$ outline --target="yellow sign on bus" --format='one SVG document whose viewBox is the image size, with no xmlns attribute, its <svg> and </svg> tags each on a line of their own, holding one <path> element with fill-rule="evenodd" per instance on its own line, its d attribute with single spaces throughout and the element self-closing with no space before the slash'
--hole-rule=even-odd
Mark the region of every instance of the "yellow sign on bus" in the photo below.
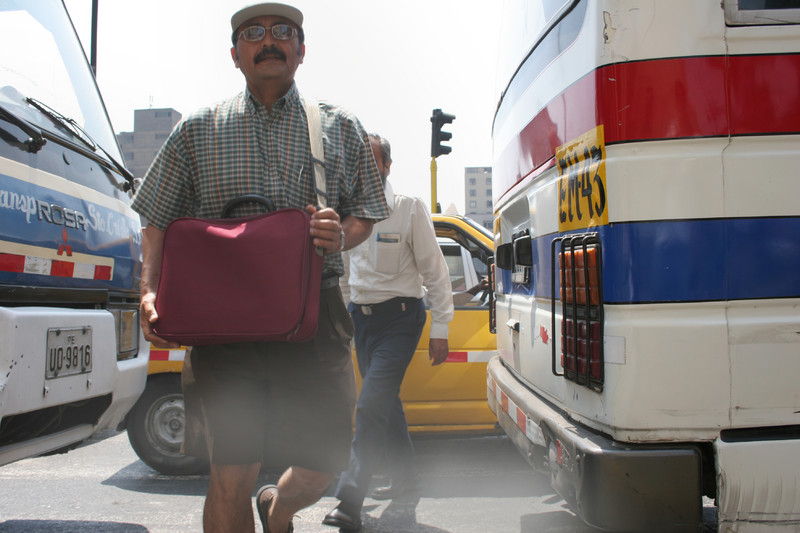
<svg viewBox="0 0 800 533">
<path fill-rule="evenodd" d="M 559 175 L 558 187 L 559 232 L 605 225 L 608 225 L 608 212 L 605 161 L 606 157 L 603 126 L 600 125 L 556 149 L 556 163 Z"/>
</svg>

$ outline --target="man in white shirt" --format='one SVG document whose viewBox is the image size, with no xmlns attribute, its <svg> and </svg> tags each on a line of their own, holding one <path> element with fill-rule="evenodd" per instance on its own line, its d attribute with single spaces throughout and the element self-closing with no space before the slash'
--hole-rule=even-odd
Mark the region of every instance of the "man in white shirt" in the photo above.
<svg viewBox="0 0 800 533">
<path fill-rule="evenodd" d="M 385 453 L 388 458 L 391 480 L 390 486 L 376 489 L 373 498 L 388 499 L 414 488 L 416 477 L 413 448 L 399 394 L 402 381 L 420 338 L 426 320 L 425 291 L 431 310 L 429 357 L 433 366 L 443 363 L 448 355 L 448 325 L 454 314 L 449 272 L 436 238 L 431 217 L 421 199 L 394 194 L 388 179 L 391 163 L 391 150 L 388 141 L 372 133 L 370 142 L 384 186 L 390 217 L 375 224 L 370 238 L 349 252 L 349 307 L 355 327 L 354 337 L 359 370 L 364 381 L 357 405 L 355 434 L 352 445 L 349 469 L 341 475 L 336 494 L 341 503 L 324 517 L 323 523 L 349 531 L 358 531 L 361 526 L 361 509 L 372 475 Z"/>
</svg>

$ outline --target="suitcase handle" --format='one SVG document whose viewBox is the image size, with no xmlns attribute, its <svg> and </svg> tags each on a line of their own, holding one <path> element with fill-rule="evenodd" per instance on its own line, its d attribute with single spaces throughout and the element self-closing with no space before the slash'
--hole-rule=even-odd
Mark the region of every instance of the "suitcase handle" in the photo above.
<svg viewBox="0 0 800 533">
<path fill-rule="evenodd" d="M 274 202 L 270 199 L 264 196 L 256 194 L 247 194 L 235 198 L 227 202 L 223 208 L 222 213 L 222 218 L 227 218 L 233 209 L 244 203 L 252 202 L 261 204 L 266 206 L 268 212 L 274 211 L 275 207 Z"/>
</svg>

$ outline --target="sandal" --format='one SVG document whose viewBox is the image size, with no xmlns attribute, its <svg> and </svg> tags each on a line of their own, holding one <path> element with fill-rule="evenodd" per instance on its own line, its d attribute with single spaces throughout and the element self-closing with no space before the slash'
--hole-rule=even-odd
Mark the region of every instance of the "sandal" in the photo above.
<svg viewBox="0 0 800 533">
<path fill-rule="evenodd" d="M 277 485 L 265 485 L 259 489 L 256 495 L 256 507 L 262 524 L 263 532 L 266 533 L 270 533 L 268 525 L 268 514 L 270 505 L 272 500 L 277 494 Z M 290 520 L 287 533 L 293 533 L 294 530 L 292 521 Z M 269 493 L 262 502 L 261 496 L 269 491 Z"/>
</svg>

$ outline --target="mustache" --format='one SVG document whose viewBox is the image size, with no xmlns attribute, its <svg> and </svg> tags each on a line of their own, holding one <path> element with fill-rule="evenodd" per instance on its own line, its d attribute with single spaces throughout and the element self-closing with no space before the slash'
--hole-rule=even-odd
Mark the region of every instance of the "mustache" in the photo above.
<svg viewBox="0 0 800 533">
<path fill-rule="evenodd" d="M 268 58 L 273 57 L 277 57 L 285 62 L 287 58 L 284 52 L 274 45 L 267 47 L 263 48 L 258 52 L 254 58 L 254 62 L 257 63 Z"/>
</svg>

